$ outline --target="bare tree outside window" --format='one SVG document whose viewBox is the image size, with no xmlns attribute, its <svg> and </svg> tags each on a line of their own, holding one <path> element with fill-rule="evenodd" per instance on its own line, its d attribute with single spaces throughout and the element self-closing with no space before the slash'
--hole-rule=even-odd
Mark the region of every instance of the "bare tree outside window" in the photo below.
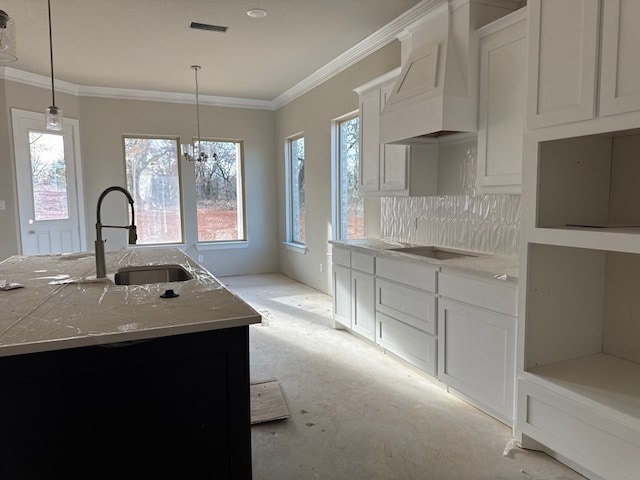
<svg viewBox="0 0 640 480">
<path fill-rule="evenodd" d="M 345 239 L 364 238 L 364 201 L 359 192 L 360 175 L 359 142 L 359 118 L 358 116 L 339 122 L 339 160 L 338 172 L 339 198 L 339 239 Z"/>
<path fill-rule="evenodd" d="M 124 141 L 127 188 L 133 196 L 135 204 L 138 244 L 180 243 L 183 241 L 178 158 L 177 139 L 124 137 Z"/>
<path fill-rule="evenodd" d="M 34 212 L 35 221 L 48 220 L 60 220 L 69 218 L 69 213 L 65 158 L 64 157 L 64 140 L 62 135 L 30 131 L 29 136 Z"/>
<path fill-rule="evenodd" d="M 305 244 L 305 172 L 304 168 L 305 160 L 305 150 L 304 137 L 298 137 L 289 140 L 288 144 L 289 148 L 289 163 L 288 167 L 290 172 L 289 179 L 290 177 L 289 193 L 290 203 L 289 207 L 290 211 L 290 230 L 289 234 L 291 242 Z"/>
<path fill-rule="evenodd" d="M 245 240 L 244 221 L 242 179 L 241 142 L 229 141 L 202 141 L 201 146 L 208 156 L 208 161 L 195 163 L 195 179 L 198 231 L 198 242 Z"/>
</svg>

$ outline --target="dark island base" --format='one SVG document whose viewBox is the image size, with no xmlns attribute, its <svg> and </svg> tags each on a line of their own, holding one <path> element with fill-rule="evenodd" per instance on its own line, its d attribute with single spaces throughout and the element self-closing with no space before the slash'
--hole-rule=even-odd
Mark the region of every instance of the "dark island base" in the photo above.
<svg viewBox="0 0 640 480">
<path fill-rule="evenodd" d="M 250 480 L 252 476 L 251 463 L 248 326 L 214 331 L 180 335 L 132 343 L 77 348 L 0 358 L 0 411 L 3 417 L 0 423 L 0 478 L 5 480 L 58 478 L 71 479 L 134 479 L 157 478 Z"/>
</svg>

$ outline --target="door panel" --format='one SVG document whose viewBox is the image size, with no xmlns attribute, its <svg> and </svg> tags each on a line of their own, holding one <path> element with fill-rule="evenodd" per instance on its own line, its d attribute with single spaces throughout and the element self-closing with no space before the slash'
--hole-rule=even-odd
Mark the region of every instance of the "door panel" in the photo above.
<svg viewBox="0 0 640 480">
<path fill-rule="evenodd" d="M 78 252 L 85 249 L 82 193 L 79 180 L 80 170 L 79 156 L 78 121 L 66 118 L 63 132 L 49 132 L 44 127 L 44 114 L 12 109 L 15 155 L 21 241 L 23 255 Z"/>
</svg>

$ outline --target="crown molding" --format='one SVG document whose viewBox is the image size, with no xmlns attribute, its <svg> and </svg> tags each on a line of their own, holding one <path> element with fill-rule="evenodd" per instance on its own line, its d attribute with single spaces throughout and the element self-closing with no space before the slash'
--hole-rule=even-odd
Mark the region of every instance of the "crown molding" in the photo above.
<svg viewBox="0 0 640 480">
<path fill-rule="evenodd" d="M 271 101 L 230 97 L 199 95 L 200 103 L 205 105 L 268 110 L 276 110 L 306 93 L 365 58 L 369 55 L 389 44 L 399 37 L 407 27 L 421 18 L 438 5 L 449 0 L 424 0 L 419 3 L 324 66 Z M 56 79 L 56 91 L 78 96 L 102 98 L 166 102 L 173 103 L 196 103 L 195 95 L 155 91 L 79 85 Z M 46 89 L 51 87 L 51 78 L 5 66 L 0 66 L 0 78 Z"/>
<path fill-rule="evenodd" d="M 391 43 L 410 25 L 422 18 L 435 7 L 447 0 L 424 0 L 413 7 L 336 58 L 273 100 L 276 108 L 280 108 L 355 64 L 369 55 Z"/>
</svg>

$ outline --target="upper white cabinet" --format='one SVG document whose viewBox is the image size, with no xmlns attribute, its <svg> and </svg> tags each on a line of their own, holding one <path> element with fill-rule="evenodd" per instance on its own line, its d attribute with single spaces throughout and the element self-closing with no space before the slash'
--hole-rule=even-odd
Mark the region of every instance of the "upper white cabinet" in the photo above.
<svg viewBox="0 0 640 480">
<path fill-rule="evenodd" d="M 527 111 L 527 126 L 531 129 L 591 119 L 597 117 L 640 110 L 640 58 L 636 50 L 640 40 L 640 32 L 636 25 L 640 12 L 640 3 L 636 0 L 531 0 L 529 4 L 529 41 Z"/>
<path fill-rule="evenodd" d="M 637 24 L 640 17 L 640 3 L 636 0 L 604 0 L 602 12 L 602 43 L 601 48 L 602 56 L 600 76 L 600 115 L 608 115 L 640 110 L 640 56 L 637 49 L 640 44 L 640 30 Z"/>
<path fill-rule="evenodd" d="M 437 150 L 435 145 L 414 146 L 389 144 L 380 144 L 379 139 L 379 124 L 380 112 L 393 85 L 398 71 L 394 71 L 360 87 L 355 91 L 359 94 L 360 124 L 360 192 L 366 196 L 384 196 L 435 195 L 437 191 Z"/>
<path fill-rule="evenodd" d="M 526 96 L 526 64 L 527 53 L 526 8 L 523 8 L 478 30 L 480 45 L 480 84 L 477 174 L 477 186 L 480 193 L 520 193 L 522 165 L 525 100 Z"/>
<path fill-rule="evenodd" d="M 595 114 L 598 46 L 599 0 L 533 0 L 528 3 L 529 15 L 529 31 L 527 113 L 527 125 L 530 129 L 578 121 L 593 118 Z"/>
</svg>

